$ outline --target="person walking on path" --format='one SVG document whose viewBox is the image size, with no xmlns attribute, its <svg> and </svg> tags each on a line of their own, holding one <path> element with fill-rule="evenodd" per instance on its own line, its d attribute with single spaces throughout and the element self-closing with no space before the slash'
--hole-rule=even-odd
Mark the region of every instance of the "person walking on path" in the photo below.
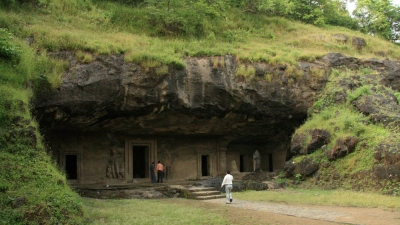
<svg viewBox="0 0 400 225">
<path fill-rule="evenodd" d="M 151 179 L 152 184 L 153 183 L 156 183 L 156 179 L 155 168 L 155 164 L 153 161 L 150 167 Z"/>
<path fill-rule="evenodd" d="M 164 167 L 159 160 L 156 168 L 157 172 L 157 183 L 163 183 L 163 179 Z"/>
<path fill-rule="evenodd" d="M 221 189 L 225 184 L 226 198 L 226 204 L 230 204 L 232 201 L 232 196 L 231 192 L 233 187 L 233 182 L 232 184 L 233 178 L 233 177 L 230 173 L 230 171 L 227 171 L 225 176 L 221 185 Z"/>
</svg>

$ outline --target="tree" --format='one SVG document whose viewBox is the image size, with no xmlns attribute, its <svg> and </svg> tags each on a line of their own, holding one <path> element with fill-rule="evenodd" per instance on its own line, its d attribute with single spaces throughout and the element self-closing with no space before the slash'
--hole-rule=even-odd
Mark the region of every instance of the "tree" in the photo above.
<svg viewBox="0 0 400 225">
<path fill-rule="evenodd" d="M 346 8 L 346 0 L 228 0 L 227 3 L 232 7 L 242 8 L 243 12 L 258 13 L 263 13 L 272 16 L 279 16 L 301 21 L 319 26 L 324 26 L 325 24 L 343 26 L 353 29 L 357 29 L 358 27 L 357 23 L 350 15 Z"/>
<path fill-rule="evenodd" d="M 356 7 L 353 14 L 364 31 L 369 33 L 373 35 L 380 36 L 390 41 L 395 42 L 399 40 L 400 22 L 400 7 L 396 6 L 392 4 L 391 0 L 358 0 Z"/>
<path fill-rule="evenodd" d="M 221 15 L 224 5 L 222 0 L 145 0 L 146 8 L 149 13 L 147 16 L 148 21 L 152 24 L 157 32 L 164 35 L 175 35 L 200 36 L 204 35 L 209 25 L 208 20 L 217 20 Z"/>
<path fill-rule="evenodd" d="M 358 27 L 356 22 L 350 16 L 346 8 L 346 0 L 293 0 L 294 8 L 290 13 L 289 17 L 301 21 L 319 26 L 323 26 L 326 24 L 347 27 L 351 29 L 357 29 Z"/>
</svg>

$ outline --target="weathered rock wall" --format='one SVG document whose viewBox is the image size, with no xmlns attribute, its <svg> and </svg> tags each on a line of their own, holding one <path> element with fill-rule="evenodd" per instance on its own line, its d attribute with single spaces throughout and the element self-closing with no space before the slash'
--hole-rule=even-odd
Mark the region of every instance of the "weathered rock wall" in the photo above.
<svg viewBox="0 0 400 225">
<path fill-rule="evenodd" d="M 221 174 L 224 169 L 230 169 L 233 159 L 240 170 L 241 162 L 243 171 L 252 171 L 252 155 L 255 150 L 259 150 L 263 161 L 262 170 L 271 171 L 282 169 L 285 161 L 292 156 L 288 152 L 292 133 L 306 119 L 308 109 L 325 86 L 331 67 L 345 66 L 352 69 L 356 69 L 368 66 L 387 74 L 381 79 L 385 84 L 396 89 L 400 70 L 397 62 L 386 60 L 363 60 L 332 53 L 312 63 L 300 62 L 294 71 L 286 65 L 251 64 L 237 61 L 234 56 L 193 58 L 186 59 L 186 69 L 168 67 L 166 72 L 160 73 L 163 68 L 148 68 L 132 63 L 125 62 L 123 55 L 97 56 L 90 64 L 79 64 L 71 52 L 61 52 L 52 56 L 69 61 L 70 68 L 63 77 L 63 82 L 57 90 L 38 93 L 35 104 L 35 112 L 43 129 L 48 132 L 47 138 L 52 144 L 55 157 L 65 157 L 69 150 L 64 148 L 59 155 L 56 149 L 63 145 L 74 143 L 73 150 L 85 163 L 81 178 L 88 180 L 99 180 L 111 177 L 118 180 L 119 167 L 124 168 L 125 175 L 132 176 L 133 164 L 132 159 L 132 147 L 141 146 L 140 139 L 148 139 L 144 146 L 152 149 L 146 162 L 161 160 L 167 166 L 171 177 L 191 179 L 207 175 L 211 176 Z M 247 76 L 236 76 L 239 67 L 249 70 L 253 69 L 254 73 Z M 201 164 L 203 157 L 208 157 L 210 166 Z M 63 133 L 67 133 L 80 134 L 71 139 Z M 119 141 L 110 145 L 110 136 L 114 137 Z M 108 166 L 111 168 L 112 174 L 107 176 Z M 208 172 L 204 172 L 204 167 L 208 167 Z M 60 159 L 61 166 L 65 159 Z M 129 140 L 136 140 L 129 144 Z"/>
<path fill-rule="evenodd" d="M 154 68 L 148 70 L 134 63 L 125 63 L 122 55 L 99 56 L 90 64 L 78 64 L 71 53 L 66 52 L 55 55 L 69 61 L 71 66 L 63 78 L 63 82 L 57 90 L 39 94 L 35 105 L 37 117 L 43 127 L 53 130 L 73 130 L 83 132 L 116 132 L 135 135 L 195 135 L 222 136 L 230 140 L 267 142 L 272 139 L 289 140 L 295 126 L 299 125 L 306 116 L 307 109 L 313 102 L 315 93 L 322 89 L 326 81 L 326 76 L 318 77 L 312 76 L 310 70 L 314 68 L 323 68 L 322 65 L 302 63 L 301 76 L 297 77 L 294 82 L 288 84 L 288 78 L 293 75 L 285 71 L 285 66 L 272 66 L 264 64 L 248 65 L 254 67 L 256 71 L 253 77 L 235 76 L 236 70 L 239 64 L 233 56 L 220 57 L 224 65 L 213 66 L 212 58 L 190 58 L 186 60 L 186 69 L 178 70 L 170 67 L 167 74 L 157 75 Z M 274 79 L 268 82 L 263 76 L 268 73 L 275 74 Z"/>
</svg>

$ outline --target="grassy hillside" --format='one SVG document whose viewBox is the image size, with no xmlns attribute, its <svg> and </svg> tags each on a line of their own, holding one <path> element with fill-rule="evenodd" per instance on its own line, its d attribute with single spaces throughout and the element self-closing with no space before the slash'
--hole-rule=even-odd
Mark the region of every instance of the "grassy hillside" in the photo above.
<svg viewBox="0 0 400 225">
<path fill-rule="evenodd" d="M 51 1 L 44 7 L 27 5 L 22 9 L 5 11 L 1 11 L 0 20 L 0 27 L 7 28 L 20 38 L 33 38 L 32 48 L 42 52 L 49 52 L 65 50 L 74 51 L 81 55 L 83 62 L 89 62 L 94 55 L 101 54 L 125 54 L 127 61 L 142 63 L 150 67 L 159 63 L 183 66 L 182 58 L 189 56 L 210 56 L 230 54 L 236 55 L 239 61 L 261 61 L 276 64 L 288 64 L 295 65 L 297 60 L 311 61 L 324 55 L 328 52 L 340 52 L 347 55 L 359 57 L 371 57 L 382 58 L 378 52 L 383 52 L 391 59 L 400 58 L 399 47 L 381 39 L 340 27 L 332 27 L 318 28 L 314 26 L 288 20 L 283 18 L 271 17 L 261 14 L 248 14 L 234 8 L 216 12 L 200 11 L 198 16 L 193 8 L 189 14 L 184 14 L 178 10 L 171 10 L 170 14 L 185 18 L 198 17 L 188 21 L 183 21 L 181 26 L 168 25 L 159 21 L 154 8 L 139 6 L 135 7 L 106 2 L 101 2 L 96 5 L 87 1 Z M 368 44 L 363 50 L 359 51 L 350 43 L 353 36 L 364 37 Z M 336 40 L 334 34 L 343 34 L 349 36 L 349 40 L 346 44 Z M 202 30 L 200 34 L 195 32 L 198 28 Z"/>
<path fill-rule="evenodd" d="M 82 212 L 82 208 L 79 196 L 70 189 L 66 182 L 65 176 L 59 172 L 51 161 L 43 144 L 41 135 L 38 131 L 38 124 L 32 116 L 30 110 L 30 101 L 34 96 L 34 88 L 51 88 L 51 84 L 47 80 L 46 74 L 50 77 L 59 73 L 60 65 L 43 54 L 38 54 L 23 41 L 13 38 L 12 34 L 3 29 L 0 29 L 0 138 L 0 224 L 74 224 L 79 223 Z"/>
<path fill-rule="evenodd" d="M 373 191 L 387 194 L 400 195 L 400 183 L 396 174 L 388 171 L 384 178 L 376 176 L 374 169 L 379 167 L 392 168 L 400 151 L 397 147 L 400 143 L 400 132 L 396 113 L 388 100 L 394 98 L 397 105 L 400 101 L 400 93 L 379 83 L 379 72 L 366 68 L 356 71 L 343 68 L 337 70 L 333 69 L 327 86 L 319 98 L 309 110 L 310 115 L 306 122 L 294 132 L 297 134 L 306 136 L 306 145 L 311 141 L 311 131 L 315 129 L 322 129 L 330 132 L 331 136 L 329 141 L 326 145 L 326 150 L 320 149 L 310 154 L 294 157 L 294 163 L 304 162 L 309 159 L 320 166 L 317 173 L 307 178 L 296 173 L 297 180 L 304 180 L 299 187 L 332 189 L 341 188 L 360 191 Z M 358 141 L 355 150 L 344 157 L 329 161 L 326 154 L 339 140 L 347 137 L 355 137 Z M 355 106 L 357 100 L 362 104 L 366 103 L 374 108 L 375 112 L 368 114 L 361 113 Z M 375 156 L 379 145 L 387 145 L 385 155 L 381 156 L 388 161 L 377 160 Z M 352 82 L 355 86 L 352 90 L 346 85 Z M 374 119 L 378 114 L 382 119 L 378 121 Z M 379 96 L 380 100 L 374 100 L 374 96 Z M 344 96 L 343 100 L 337 96 Z"/>
<path fill-rule="evenodd" d="M 164 13 L 153 7 L 126 5 L 100 1 L 96 4 L 90 1 L 78 0 L 68 1 L 56 0 L 24 1 L 2 0 L 0 10 L 0 183 L 0 224 L 79 224 L 82 213 L 80 198 L 66 185 L 65 176 L 57 170 L 54 164 L 46 153 L 37 124 L 30 111 L 30 101 L 34 96 L 35 90 L 56 87 L 60 84 L 63 71 L 70 66 L 67 62 L 53 60 L 46 55 L 51 52 L 70 51 L 75 53 L 81 63 L 90 63 L 98 54 L 124 54 L 126 61 L 138 63 L 147 68 L 170 65 L 182 68 L 184 57 L 203 56 L 235 55 L 239 62 L 266 62 L 272 64 L 286 64 L 296 66 L 297 61 L 312 61 L 330 52 L 340 52 L 347 55 L 363 58 L 382 58 L 382 54 L 391 59 L 400 59 L 400 47 L 381 39 L 344 28 L 327 26 L 321 28 L 277 17 L 272 17 L 262 14 L 245 13 L 237 8 L 222 8 L 218 10 L 201 6 L 183 10 L 175 8 L 169 12 L 175 20 L 184 19 L 178 23 L 167 23 L 158 16 Z M 351 37 L 363 37 L 367 42 L 367 46 L 359 51 L 351 43 Z M 391 131 L 375 127 L 370 130 L 382 131 L 382 138 L 392 135 Z M 346 42 L 338 41 L 336 34 L 344 34 L 350 39 Z M 376 135 L 369 132 L 369 128 L 363 128 L 366 137 Z M 360 116 L 349 109 L 349 115 Z"/>
</svg>

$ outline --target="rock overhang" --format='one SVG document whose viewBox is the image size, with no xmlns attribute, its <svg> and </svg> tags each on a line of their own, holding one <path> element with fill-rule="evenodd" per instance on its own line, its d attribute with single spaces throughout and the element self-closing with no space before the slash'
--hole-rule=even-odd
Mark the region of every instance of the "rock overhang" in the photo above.
<svg viewBox="0 0 400 225">
<path fill-rule="evenodd" d="M 42 127 L 49 130 L 67 130 L 77 132 L 93 132 L 122 133 L 130 135 L 175 135 L 224 137 L 238 143 L 247 142 L 266 142 L 274 140 L 289 141 L 293 132 L 306 118 L 308 108 L 313 104 L 314 98 L 327 82 L 327 73 L 322 77 L 314 77 L 310 75 L 310 68 L 317 67 L 322 70 L 321 64 L 302 63 L 303 75 L 290 84 L 286 82 L 291 74 L 285 74 L 283 66 L 274 66 L 257 63 L 257 65 L 247 64 L 245 66 L 256 66 L 258 73 L 267 73 L 271 71 L 278 71 L 273 81 L 268 81 L 261 76 L 247 77 L 236 75 L 236 69 L 240 63 L 234 57 L 229 55 L 224 57 L 224 66 L 213 67 L 211 58 L 191 58 L 186 60 L 186 68 L 179 70 L 169 66 L 168 73 L 158 76 L 154 71 L 145 69 L 139 65 L 125 62 L 123 55 L 99 56 L 90 64 L 78 64 L 73 54 L 63 54 L 64 59 L 70 62 L 71 68 L 64 74 L 61 86 L 55 90 L 38 93 L 35 104 L 35 113 Z"/>
</svg>

